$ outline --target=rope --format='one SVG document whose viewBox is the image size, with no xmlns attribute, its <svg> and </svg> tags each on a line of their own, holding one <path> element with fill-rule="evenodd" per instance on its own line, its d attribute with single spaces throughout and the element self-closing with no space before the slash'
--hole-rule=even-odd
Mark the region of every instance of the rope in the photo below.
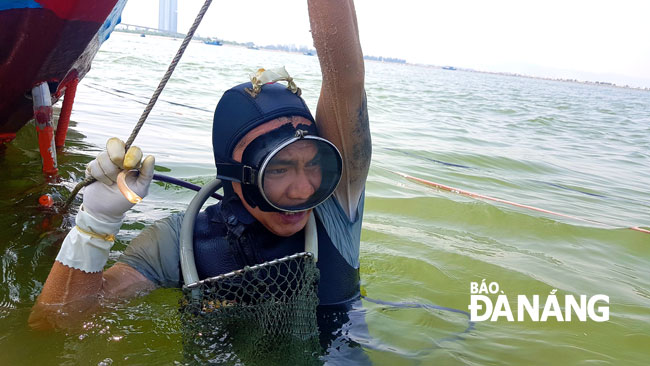
<svg viewBox="0 0 650 366">
<path fill-rule="evenodd" d="M 137 103 L 144 105 L 148 104 L 135 98 L 139 98 L 141 99 L 146 98 L 127 91 L 113 88 L 109 87 L 104 87 L 88 83 L 85 83 L 84 86 L 105 93 Z M 182 107 L 205 112 L 212 113 L 215 111 L 207 109 L 167 100 L 159 99 L 158 102 L 164 102 L 176 106 Z M 132 96 L 133 97 L 129 97 L 121 94 Z"/>
<path fill-rule="evenodd" d="M 175 69 L 179 61 L 192 38 L 195 32 L 202 20 L 204 15 L 211 4 L 212 0 L 206 0 L 196 17 L 194 23 L 190 28 L 176 54 L 152 96 L 135 126 L 125 145 L 127 151 L 134 141 L 161 93 Z M 78 193 L 82 188 L 96 181 L 93 177 L 87 177 L 75 187 L 68 198 L 63 209 L 67 209 Z"/>
<path fill-rule="evenodd" d="M 418 183 L 450 192 L 462 195 L 476 199 L 483 199 L 510 205 L 557 216 L 590 223 L 617 229 L 627 229 L 649 234 L 650 234 L 650 231 L 637 226 L 627 227 L 618 227 L 618 226 L 594 220 L 577 217 L 527 205 L 476 193 L 448 186 L 438 183 L 415 177 L 400 172 L 384 169 L 407 179 Z"/>
<path fill-rule="evenodd" d="M 251 97 L 255 98 L 261 91 L 263 85 L 280 81 L 286 81 L 288 84 L 287 88 L 293 93 L 299 96 L 301 95 L 301 89 L 297 87 L 292 77 L 288 73 L 284 67 L 280 67 L 272 70 L 267 70 L 260 68 L 255 74 L 250 74 L 251 82 L 253 86 L 252 90 L 246 87 L 245 90 Z"/>
</svg>

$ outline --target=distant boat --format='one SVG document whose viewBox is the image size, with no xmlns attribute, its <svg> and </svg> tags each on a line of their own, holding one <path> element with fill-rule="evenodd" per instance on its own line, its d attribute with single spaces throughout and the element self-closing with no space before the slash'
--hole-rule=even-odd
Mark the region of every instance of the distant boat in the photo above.
<svg viewBox="0 0 650 366">
<path fill-rule="evenodd" d="M 447 70 L 458 70 L 454 67 L 452 66 L 443 66 L 442 69 Z"/>
<path fill-rule="evenodd" d="M 315 55 L 314 52 L 310 51 L 305 51 L 307 52 L 303 52 L 303 54 L 309 56 L 313 56 Z"/>
<path fill-rule="evenodd" d="M 146 37 L 144 33 L 143 33 L 139 36 L 142 37 Z"/>
<path fill-rule="evenodd" d="M 217 40 L 207 39 L 209 40 L 204 40 L 204 43 L 210 45 L 222 46 L 224 44 L 221 41 Z"/>
<path fill-rule="evenodd" d="M 61 122 L 69 119 L 77 83 L 90 69 L 91 63 L 101 44 L 107 39 L 119 20 L 127 0 L 9 0 L 0 2 L 0 146 L 14 139 L 19 129 L 36 116 L 38 121 L 39 143 L 45 171 L 56 173 L 56 158 L 53 139 L 49 137 L 53 131 L 53 123 L 48 115 L 51 108 L 50 99 L 53 104 L 65 93 L 66 97 L 56 133 L 56 146 L 62 146 L 68 124 Z M 43 113 L 35 114 L 34 107 L 44 108 Z M 40 99 L 33 97 L 33 89 Z M 67 108 L 67 117 L 62 116 Z"/>
</svg>

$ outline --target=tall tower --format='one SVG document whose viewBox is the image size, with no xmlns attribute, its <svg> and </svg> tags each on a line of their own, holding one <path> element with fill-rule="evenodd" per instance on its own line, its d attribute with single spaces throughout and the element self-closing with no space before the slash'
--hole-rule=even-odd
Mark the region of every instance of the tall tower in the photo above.
<svg viewBox="0 0 650 366">
<path fill-rule="evenodd" d="M 175 33 L 177 32 L 177 0 L 159 0 L 159 22 L 158 29 L 165 31 Z"/>
</svg>

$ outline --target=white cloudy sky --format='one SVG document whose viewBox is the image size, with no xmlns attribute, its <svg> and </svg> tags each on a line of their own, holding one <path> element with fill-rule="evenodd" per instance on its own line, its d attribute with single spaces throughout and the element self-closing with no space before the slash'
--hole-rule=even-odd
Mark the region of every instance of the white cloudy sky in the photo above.
<svg viewBox="0 0 650 366">
<path fill-rule="evenodd" d="M 355 0 L 362 45 L 365 54 L 403 58 L 409 62 L 463 67 L 489 71 L 517 72 L 541 76 L 576 78 L 583 80 L 603 80 L 632 85 L 650 87 L 650 0 L 432 0 Z M 214 0 L 197 33 L 203 36 L 215 36 L 223 39 L 242 42 L 251 41 L 259 45 L 274 44 L 311 45 L 306 0 L 247 0 L 227 1 Z M 129 0 L 122 17 L 123 23 L 158 27 L 158 0 Z M 204 0 L 178 0 L 178 23 L 180 32 L 184 32 L 191 24 Z"/>
</svg>

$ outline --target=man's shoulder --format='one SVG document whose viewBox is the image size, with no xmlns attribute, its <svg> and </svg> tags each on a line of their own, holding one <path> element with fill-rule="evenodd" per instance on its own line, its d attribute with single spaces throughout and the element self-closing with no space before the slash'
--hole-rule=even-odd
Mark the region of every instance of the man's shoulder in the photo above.
<svg viewBox="0 0 650 366">
<path fill-rule="evenodd" d="M 184 212 L 173 214 L 163 219 L 157 221 L 145 229 L 135 238 L 131 241 L 118 261 L 126 264 L 132 267 L 158 286 L 165 287 L 178 287 L 180 283 L 179 265 L 180 261 L 179 247 L 181 226 L 184 216 Z"/>
</svg>

